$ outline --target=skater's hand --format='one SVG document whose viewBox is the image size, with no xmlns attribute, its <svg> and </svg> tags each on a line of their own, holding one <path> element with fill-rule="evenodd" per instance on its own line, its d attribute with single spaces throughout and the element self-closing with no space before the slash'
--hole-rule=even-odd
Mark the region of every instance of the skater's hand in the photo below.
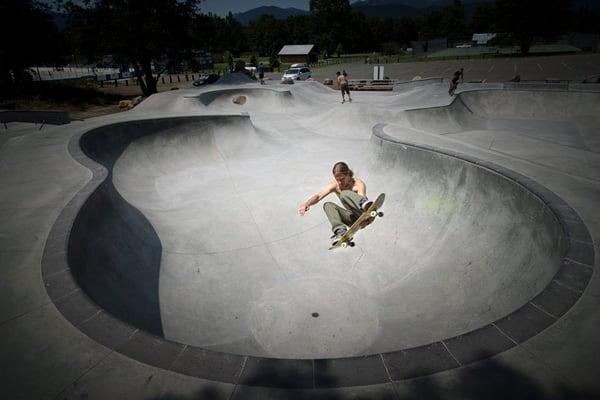
<svg viewBox="0 0 600 400">
<path fill-rule="evenodd" d="M 304 204 L 303 204 L 299 207 L 298 212 L 301 215 L 299 216 L 303 216 L 310 208 L 308 205 Z"/>
</svg>

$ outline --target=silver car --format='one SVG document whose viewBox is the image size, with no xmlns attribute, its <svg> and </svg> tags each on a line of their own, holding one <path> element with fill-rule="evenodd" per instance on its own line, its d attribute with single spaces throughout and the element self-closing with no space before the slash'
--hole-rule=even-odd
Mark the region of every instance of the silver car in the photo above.
<svg viewBox="0 0 600 400">
<path fill-rule="evenodd" d="M 301 67 L 299 68 L 291 68 L 287 70 L 284 74 L 281 79 L 283 81 L 290 79 L 295 80 L 305 80 L 311 77 L 311 72 L 309 68 L 307 67 Z"/>
</svg>

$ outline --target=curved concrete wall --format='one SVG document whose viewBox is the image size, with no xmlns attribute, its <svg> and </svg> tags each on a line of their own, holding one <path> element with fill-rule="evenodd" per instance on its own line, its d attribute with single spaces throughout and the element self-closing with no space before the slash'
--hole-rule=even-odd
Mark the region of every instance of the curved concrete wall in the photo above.
<svg viewBox="0 0 600 400">
<path fill-rule="evenodd" d="M 286 90 L 247 88 L 236 88 L 234 89 L 227 89 L 207 91 L 197 96 L 200 103 L 209 108 L 224 111 L 234 112 L 249 111 L 275 111 L 280 112 L 287 109 L 293 108 L 295 105 L 290 91 Z M 245 97 L 244 104 L 237 104 L 232 101 L 241 96 Z"/>
<path fill-rule="evenodd" d="M 549 131 L 548 135 L 552 132 L 567 129 L 581 118 L 594 118 L 597 122 L 600 105 L 600 94 L 596 93 L 574 92 L 537 92 L 493 90 L 478 90 L 460 93 L 449 106 L 407 110 L 405 114 L 411 126 L 418 129 L 441 134 L 471 130 L 492 129 Z M 593 122 L 586 119 L 586 124 Z"/>
<path fill-rule="evenodd" d="M 447 155 L 399 144 L 381 133 L 357 147 L 356 142 L 313 137 L 308 145 L 297 145 L 283 133 L 257 130 L 246 116 L 222 116 L 138 121 L 103 127 L 87 134 L 82 142 L 87 153 L 112 171 L 110 178 L 84 208 L 74 231 L 70 253 L 81 284 L 106 309 L 122 317 L 141 306 L 152 309 L 150 320 L 160 322 L 165 338 L 219 351 L 271 357 L 304 358 L 338 357 L 385 352 L 427 344 L 480 328 L 518 309 L 538 294 L 555 275 L 565 245 L 560 224 L 543 202 L 522 186 L 498 173 Z M 385 217 L 358 235 L 356 249 L 335 252 L 327 251 L 328 226 L 318 206 L 304 218 L 296 216 L 297 205 L 322 183 L 323 161 L 343 156 L 352 160 L 358 174 L 367 180 L 372 197 L 380 191 L 386 192 Z M 124 280 L 144 286 L 134 290 L 134 299 L 122 299 L 128 291 L 118 283 Z M 140 251 L 135 262 L 130 261 L 132 247 Z M 150 265 L 139 267 L 146 256 Z M 90 261 L 85 254 L 100 254 Z M 116 246 L 114 230 L 122 244 Z M 123 301 L 124 313 L 116 300 Z"/>
<path fill-rule="evenodd" d="M 120 319 L 156 335 L 163 336 L 163 331 L 160 316 L 158 285 L 160 268 L 161 248 L 160 242 L 153 229 L 144 216 L 120 197 L 110 180 L 102 184 L 79 211 L 70 235 L 68 257 L 69 265 L 76 281 L 98 305 Z"/>
<path fill-rule="evenodd" d="M 86 154 L 109 170 L 108 177 L 88 199 L 78 214 L 70 236 L 68 256 L 70 267 L 76 280 L 97 304 L 119 318 L 156 335 L 163 336 L 159 299 L 159 277 L 162 248 L 160 240 L 144 215 L 122 198 L 114 186 L 112 170 L 116 161 L 132 141 L 168 129 L 177 129 L 188 124 L 195 118 L 168 119 L 135 121 L 108 125 L 90 131 L 81 138 L 80 145 Z"/>
</svg>

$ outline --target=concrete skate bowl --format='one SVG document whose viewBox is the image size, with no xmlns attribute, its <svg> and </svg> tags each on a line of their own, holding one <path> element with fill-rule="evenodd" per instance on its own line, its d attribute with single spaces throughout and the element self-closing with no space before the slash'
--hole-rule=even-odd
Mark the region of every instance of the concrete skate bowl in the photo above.
<svg viewBox="0 0 600 400">
<path fill-rule="evenodd" d="M 44 279 L 57 308 L 79 329 L 108 347 L 140 361 L 193 376 L 246 385 L 304 388 L 367 385 L 411 378 L 464 365 L 511 348 L 545 329 L 571 308 L 590 278 L 578 268 L 594 256 L 570 236 L 588 232 L 575 213 L 562 200 L 527 178 L 479 161 L 395 142 L 377 126 L 371 139 L 347 148 L 339 140 L 323 141 L 309 153 L 306 147 L 295 149 L 285 136 L 259 130 L 244 116 L 170 118 L 125 122 L 96 128 L 72 140 L 70 153 L 95 173 L 91 182 L 65 210 L 53 230 L 59 238 L 68 238 L 67 265 L 82 292 L 69 302 L 63 291 L 73 292 L 73 282 L 55 284 L 51 272 L 59 268 L 49 254 L 43 262 Z M 290 165 L 334 153 L 323 145 L 338 146 L 353 159 L 371 187 L 386 191 L 385 217 L 358 236 L 356 248 L 334 252 L 327 250 L 328 226 L 319 208 L 300 219 L 296 212 L 298 203 L 318 187 L 322 165 L 303 165 L 303 170 L 290 170 Z M 566 290 L 563 281 L 578 277 L 579 292 Z M 63 221 L 72 214 L 72 227 Z"/>
<path fill-rule="evenodd" d="M 510 142 L 512 136 L 518 135 L 530 141 L 533 147 L 540 146 L 568 146 L 587 152 L 600 153 L 600 139 L 597 134 L 600 127 L 600 117 L 598 113 L 600 106 L 600 93 L 567 91 L 480 90 L 460 93 L 449 106 L 408 110 L 405 114 L 411 127 L 438 134 L 446 135 L 484 147 L 504 151 L 509 147 L 502 142 Z M 486 133 L 492 130 L 503 133 L 502 139 L 492 142 L 491 136 Z"/>
</svg>

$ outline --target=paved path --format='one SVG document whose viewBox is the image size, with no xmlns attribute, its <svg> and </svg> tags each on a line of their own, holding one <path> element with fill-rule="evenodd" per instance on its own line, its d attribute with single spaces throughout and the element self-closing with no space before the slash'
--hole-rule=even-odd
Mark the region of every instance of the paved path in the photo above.
<svg viewBox="0 0 600 400">
<path fill-rule="evenodd" d="M 422 78 L 437 77 L 442 77 L 449 80 L 457 69 L 464 68 L 465 81 L 504 82 L 509 80 L 518 75 L 524 80 L 540 80 L 551 79 L 568 80 L 580 82 L 589 75 L 600 75 L 600 54 L 585 54 L 587 55 L 546 56 L 518 58 L 499 58 L 463 60 L 428 61 L 391 64 L 384 64 L 384 75 L 392 79 L 411 80 L 418 75 Z M 320 82 L 327 78 L 335 79 L 335 71 L 347 70 L 351 79 L 372 79 L 374 65 L 354 63 L 350 64 L 340 64 L 327 67 L 313 69 L 312 78 Z M 281 74 L 267 74 L 270 79 L 279 79 Z"/>
</svg>

